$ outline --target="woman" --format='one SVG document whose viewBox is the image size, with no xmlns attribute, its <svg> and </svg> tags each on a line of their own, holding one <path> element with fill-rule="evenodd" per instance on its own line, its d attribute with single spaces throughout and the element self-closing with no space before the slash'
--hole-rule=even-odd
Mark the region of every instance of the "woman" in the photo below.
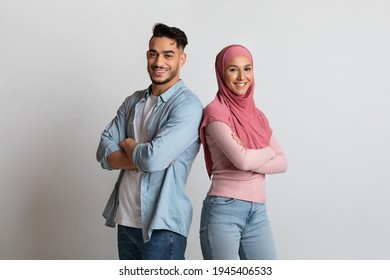
<svg viewBox="0 0 390 280">
<path fill-rule="evenodd" d="M 265 202 L 265 174 L 286 172 L 287 162 L 284 154 L 273 134 L 266 117 L 256 106 L 253 99 L 254 90 L 253 60 L 249 51 L 241 45 L 232 45 L 226 47 L 217 55 L 215 64 L 218 84 L 218 91 L 214 100 L 205 108 L 203 120 L 200 129 L 200 134 L 204 152 L 207 171 L 212 180 L 210 189 L 203 203 L 200 232 L 201 246 L 204 259 L 269 259 L 277 259 L 269 220 L 267 216 Z"/>
</svg>

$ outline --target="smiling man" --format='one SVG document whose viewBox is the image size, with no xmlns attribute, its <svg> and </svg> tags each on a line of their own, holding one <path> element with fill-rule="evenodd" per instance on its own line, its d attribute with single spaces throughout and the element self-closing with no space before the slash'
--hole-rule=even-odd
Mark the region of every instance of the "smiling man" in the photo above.
<svg viewBox="0 0 390 280">
<path fill-rule="evenodd" d="M 187 36 L 180 29 L 162 24 L 156 24 L 153 29 L 153 34 L 149 42 L 149 48 L 147 52 L 147 69 L 152 83 L 147 89 L 138 91 L 126 98 L 118 110 L 116 116 L 103 131 L 97 152 L 97 159 L 103 168 L 110 170 L 117 169 L 121 170 L 117 183 L 103 214 L 106 219 L 106 225 L 113 227 L 118 223 L 118 250 L 120 259 L 136 259 L 140 260 L 163 259 L 184 259 L 187 239 L 192 218 L 192 206 L 184 190 L 192 164 L 199 150 L 199 139 L 198 130 L 202 117 L 203 107 L 200 101 L 184 84 L 180 77 L 180 70 L 187 60 L 184 49 L 187 44 Z"/>
</svg>

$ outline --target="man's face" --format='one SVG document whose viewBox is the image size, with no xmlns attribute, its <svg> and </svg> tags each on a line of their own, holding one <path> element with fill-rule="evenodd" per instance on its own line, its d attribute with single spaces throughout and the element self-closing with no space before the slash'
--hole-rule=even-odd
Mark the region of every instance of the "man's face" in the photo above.
<svg viewBox="0 0 390 280">
<path fill-rule="evenodd" d="M 165 37 L 155 37 L 151 39 L 147 53 L 147 66 L 148 72 L 152 81 L 156 85 L 162 85 L 171 86 L 179 80 L 180 68 L 184 65 L 186 57 L 182 49 L 178 49 L 177 45 L 175 40 Z"/>
</svg>

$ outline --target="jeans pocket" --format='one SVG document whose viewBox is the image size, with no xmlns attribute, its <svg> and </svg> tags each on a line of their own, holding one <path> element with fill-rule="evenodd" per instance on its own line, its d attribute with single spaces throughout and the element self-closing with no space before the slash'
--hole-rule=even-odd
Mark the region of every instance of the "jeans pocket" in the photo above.
<svg viewBox="0 0 390 280">
<path fill-rule="evenodd" d="M 212 196 L 211 199 L 211 204 L 215 204 L 224 205 L 229 204 L 235 201 L 235 199 L 233 198 L 222 196 Z"/>
</svg>

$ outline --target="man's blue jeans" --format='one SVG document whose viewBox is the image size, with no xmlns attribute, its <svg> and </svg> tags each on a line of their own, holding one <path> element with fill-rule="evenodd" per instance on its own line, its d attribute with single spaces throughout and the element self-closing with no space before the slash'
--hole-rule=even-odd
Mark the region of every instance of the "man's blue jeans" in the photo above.
<svg viewBox="0 0 390 280">
<path fill-rule="evenodd" d="M 232 260 L 240 258 L 245 260 L 276 259 L 276 253 L 270 223 L 267 214 L 265 204 L 256 203 L 230 198 L 219 196 L 207 196 L 203 203 L 201 218 L 200 234 L 200 238 L 203 257 L 205 259 L 227 260 L 228 259 Z"/>
<path fill-rule="evenodd" d="M 127 227 L 122 225 L 118 225 L 118 247 L 119 259 L 124 260 L 185 260 L 185 253 L 187 242 L 187 238 L 179 234 L 166 230 L 154 230 L 150 240 L 146 243 L 143 241 L 142 230 L 137 228 Z"/>
</svg>

